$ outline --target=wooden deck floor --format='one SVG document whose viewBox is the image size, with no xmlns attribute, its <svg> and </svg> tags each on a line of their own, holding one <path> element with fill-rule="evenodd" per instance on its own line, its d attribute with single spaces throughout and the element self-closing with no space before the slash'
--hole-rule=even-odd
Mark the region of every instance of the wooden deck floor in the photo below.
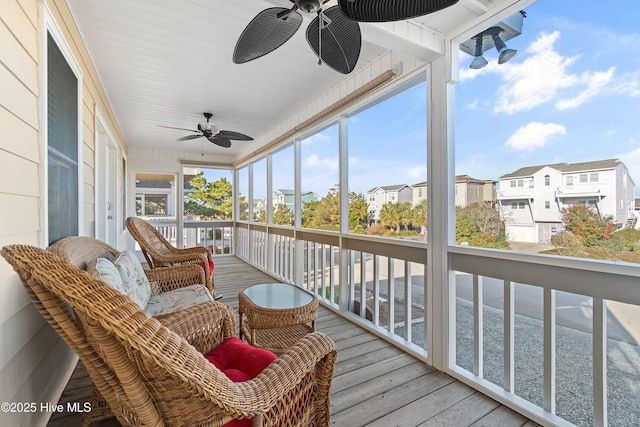
<svg viewBox="0 0 640 427">
<path fill-rule="evenodd" d="M 435 427 L 466 426 L 537 426 L 537 424 L 447 375 L 436 370 L 324 307 L 319 308 L 317 329 L 328 334 L 338 344 L 338 356 L 331 396 L 332 425 L 353 427 L 362 426 L 431 426 Z M 274 279 L 234 257 L 217 257 L 216 262 L 216 292 L 223 295 L 222 301 L 232 306 L 237 311 L 237 292 L 248 285 L 273 281 Z M 91 380 L 80 362 L 61 398 L 60 403 L 87 401 L 91 393 Z M 81 425 L 81 414 L 58 413 L 52 416 L 48 427 L 72 427 Z M 102 427 L 119 426 L 115 420 L 106 420 L 98 425 Z"/>
</svg>

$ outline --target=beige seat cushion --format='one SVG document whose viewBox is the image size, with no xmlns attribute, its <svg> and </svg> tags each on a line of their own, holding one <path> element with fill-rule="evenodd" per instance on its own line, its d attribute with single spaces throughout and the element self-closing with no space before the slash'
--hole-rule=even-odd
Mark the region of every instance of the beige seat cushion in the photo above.
<svg viewBox="0 0 640 427">
<path fill-rule="evenodd" d="M 148 313 L 153 316 L 158 316 L 168 314 L 191 307 L 204 302 L 214 301 L 208 289 L 203 285 L 196 284 L 151 296 L 145 308 Z"/>
</svg>

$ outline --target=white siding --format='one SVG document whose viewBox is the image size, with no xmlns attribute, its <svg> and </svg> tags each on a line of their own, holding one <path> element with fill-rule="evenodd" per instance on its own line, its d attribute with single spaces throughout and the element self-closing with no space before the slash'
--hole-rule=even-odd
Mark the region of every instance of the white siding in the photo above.
<svg viewBox="0 0 640 427">
<path fill-rule="evenodd" d="M 39 127 L 44 118 L 40 116 L 40 111 L 46 111 L 45 98 L 41 92 L 39 73 L 45 76 L 46 63 L 39 53 L 39 45 L 46 39 L 45 10 L 43 3 L 35 0 L 6 0 L 0 8 L 0 126 L 3 133 L 0 143 L 0 220 L 0 247 L 11 244 L 26 244 L 44 247 L 45 240 L 41 224 L 47 223 L 41 210 L 44 204 L 43 167 L 41 157 L 47 152 L 42 142 L 46 138 Z M 34 308 L 18 277 L 7 262 L 0 258 L 0 334 L 2 341 L 0 348 L 0 402 L 56 402 L 76 362 L 76 357 Z M 80 232 L 92 236 L 94 232 L 94 128 L 96 107 L 106 111 L 111 129 L 117 129 L 103 90 L 64 0 L 45 1 L 83 73 L 82 139 L 83 214 Z M 37 411 L 33 413 L 0 413 L 0 425 L 45 425 L 50 414 Z M 120 152 L 125 149 L 121 134 L 116 133 Z"/>
</svg>

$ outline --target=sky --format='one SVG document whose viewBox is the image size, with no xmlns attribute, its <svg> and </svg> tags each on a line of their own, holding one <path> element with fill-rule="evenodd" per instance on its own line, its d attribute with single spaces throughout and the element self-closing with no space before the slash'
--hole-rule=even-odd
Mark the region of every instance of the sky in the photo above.
<svg viewBox="0 0 640 427">
<path fill-rule="evenodd" d="M 478 179 L 497 179 L 522 167 L 563 162 L 572 163 L 617 158 L 625 162 L 636 185 L 636 195 L 640 194 L 640 25 L 640 3 L 636 0 L 616 0 L 607 8 L 606 3 L 593 0 L 542 0 L 526 8 L 522 34 L 507 41 L 507 47 L 518 50 L 517 55 L 505 64 L 497 64 L 498 53 L 492 48 L 484 55 L 490 64 L 479 70 L 468 69 L 473 56 L 460 52 L 460 82 L 456 87 L 456 134 L 455 174 L 466 174 Z M 349 189 L 364 193 L 376 186 L 417 183 L 426 180 L 426 84 L 421 82 L 349 118 Z M 338 180 L 338 128 L 334 125 L 302 141 L 302 191 L 317 191 L 322 197 Z M 274 188 L 293 189 L 293 148 L 289 147 L 273 156 Z M 267 172 L 263 161 L 253 169 L 256 180 Z M 254 198 L 265 198 L 266 184 L 254 187 Z"/>
<path fill-rule="evenodd" d="M 636 186 L 636 195 L 640 190 L 640 34 L 640 2 L 628 0 L 614 1 L 608 9 L 602 2 L 569 0 L 555 1 L 547 0 L 538 2 L 527 8 L 521 35 L 508 41 L 506 46 L 518 50 L 518 54 L 506 64 L 497 64 L 497 52 L 493 48 L 484 55 L 490 64 L 479 70 L 468 69 L 472 56 L 461 54 L 460 82 L 456 88 L 456 174 L 464 173 L 480 179 L 496 179 L 521 167 L 563 162 L 571 163 L 614 158 L 622 160 L 629 169 Z"/>
</svg>

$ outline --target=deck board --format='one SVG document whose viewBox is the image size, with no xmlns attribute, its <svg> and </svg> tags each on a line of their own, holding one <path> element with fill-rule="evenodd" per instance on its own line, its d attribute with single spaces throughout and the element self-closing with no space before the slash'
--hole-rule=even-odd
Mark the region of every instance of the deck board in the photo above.
<svg viewBox="0 0 640 427">
<path fill-rule="evenodd" d="M 423 426 L 427 427 L 454 426 L 522 426 L 533 427 L 539 425 L 445 374 L 434 369 L 412 356 L 332 311 L 321 306 L 318 313 L 317 329 L 331 336 L 338 348 L 338 355 L 331 395 L 332 426 Z M 215 280 L 216 294 L 223 295 L 221 301 L 232 306 L 237 313 L 238 302 L 237 295 L 241 289 L 254 284 L 277 281 L 235 257 L 217 257 L 216 262 Z M 91 393 L 91 382 L 84 366 L 80 362 L 61 398 L 61 402 L 87 402 Z M 72 427 L 81 425 L 81 414 L 63 413 L 53 414 L 47 427 Z M 113 418 L 95 425 L 99 427 L 114 427 L 119 425 Z"/>
</svg>

